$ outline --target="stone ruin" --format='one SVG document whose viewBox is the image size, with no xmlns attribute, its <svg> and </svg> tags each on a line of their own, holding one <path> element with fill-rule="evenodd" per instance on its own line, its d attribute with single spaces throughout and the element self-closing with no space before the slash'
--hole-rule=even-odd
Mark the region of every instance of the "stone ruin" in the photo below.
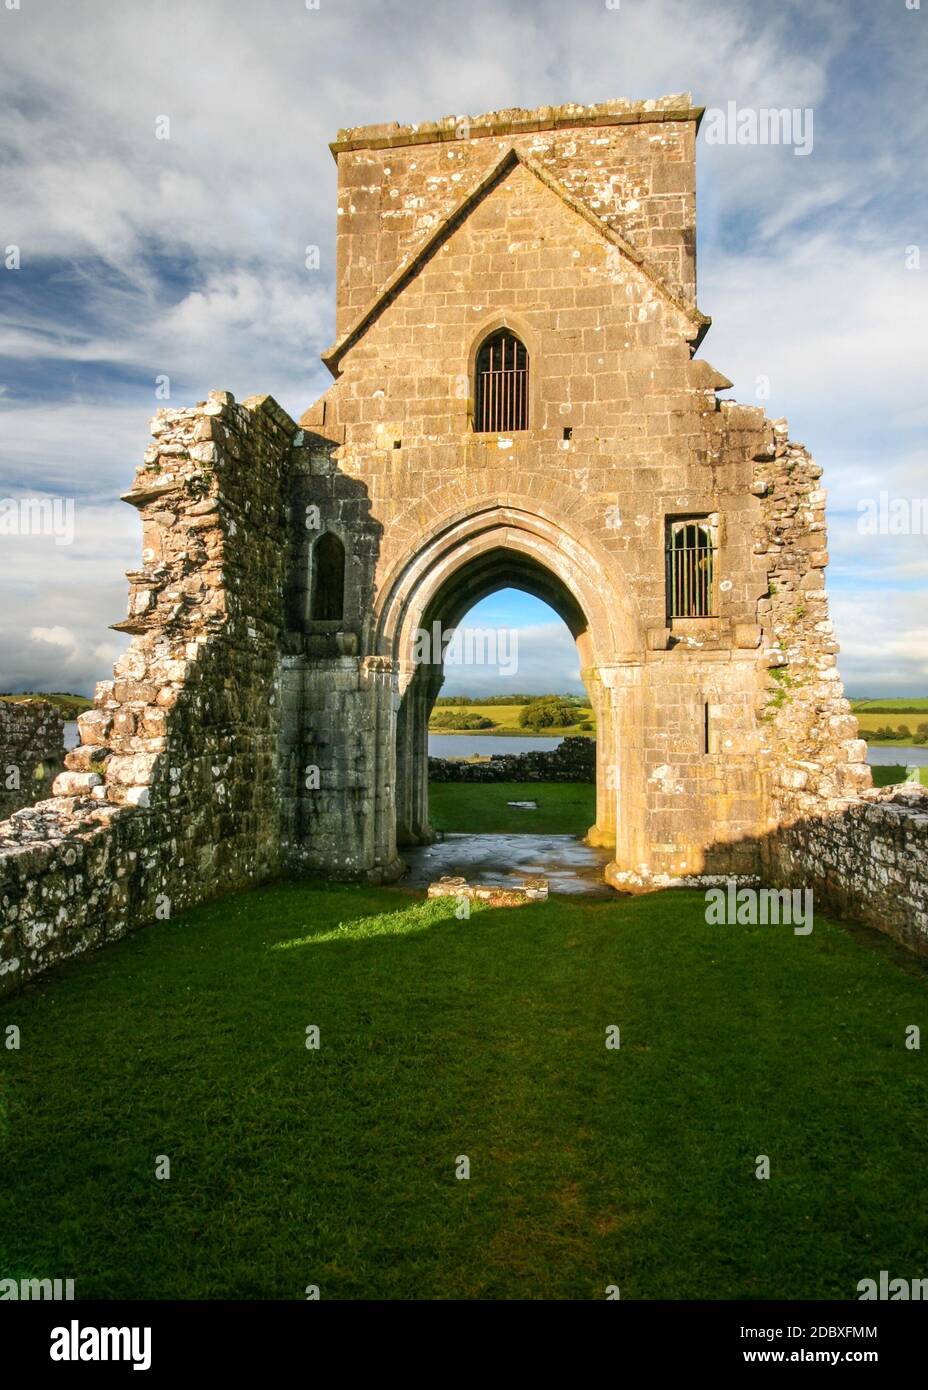
<svg viewBox="0 0 928 1390">
<path fill-rule="evenodd" d="M 64 749 L 63 718 L 55 704 L 43 699 L 28 699 L 12 701 L 0 699 L 0 822 L 22 806 L 28 806 L 50 795 L 55 777 L 63 769 Z"/>
<path fill-rule="evenodd" d="M 55 963 L 206 898 L 289 874 L 390 883 L 403 873 L 402 845 L 428 842 L 428 718 L 441 684 L 444 640 L 476 601 L 505 586 L 521 587 L 550 603 L 573 633 L 597 726 L 595 843 L 611 847 L 608 882 L 631 892 L 728 875 L 814 888 L 822 904 L 881 928 L 920 952 L 928 950 L 928 796 L 914 787 L 873 792 L 865 749 L 839 679 L 824 579 L 827 560 L 822 472 L 782 422 L 717 395 L 731 383 L 696 353 L 710 324 L 695 303 L 695 139 L 701 112 L 687 96 L 654 101 L 502 111 L 469 120 L 344 130 L 331 147 L 338 166 L 336 343 L 323 355 L 334 382 L 297 424 L 267 395 L 238 402 L 219 390 L 194 407 L 160 409 L 128 500 L 143 519 L 142 568 L 129 574 L 129 648 L 98 692 L 51 797 L 0 824 L 0 987 L 10 988 Z"/>
</svg>

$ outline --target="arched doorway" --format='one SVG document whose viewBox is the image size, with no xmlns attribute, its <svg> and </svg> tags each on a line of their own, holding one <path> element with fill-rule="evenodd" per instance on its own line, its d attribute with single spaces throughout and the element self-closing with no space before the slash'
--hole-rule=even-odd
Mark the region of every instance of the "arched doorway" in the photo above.
<svg viewBox="0 0 928 1390">
<path fill-rule="evenodd" d="M 428 722 L 443 679 L 443 640 L 477 601 L 504 588 L 518 588 L 543 600 L 563 619 L 576 642 L 581 673 L 597 723 L 597 817 L 587 836 L 595 843 L 614 846 L 623 864 L 640 863 L 644 798 L 641 770 L 640 651 L 634 618 L 606 566 L 561 525 L 549 518 L 511 506 L 494 506 L 450 521 L 436 528 L 384 588 L 378 616 L 378 645 L 383 656 L 392 658 L 398 675 L 395 743 L 383 772 L 394 793 L 380 797 L 383 821 L 379 837 L 384 846 L 422 843 L 432 837 L 428 817 Z"/>
</svg>

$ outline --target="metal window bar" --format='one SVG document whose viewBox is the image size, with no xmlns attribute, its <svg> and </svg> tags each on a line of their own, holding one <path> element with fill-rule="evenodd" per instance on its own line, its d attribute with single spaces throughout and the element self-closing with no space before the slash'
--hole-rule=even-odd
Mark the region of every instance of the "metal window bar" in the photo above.
<svg viewBox="0 0 928 1390">
<path fill-rule="evenodd" d="M 712 528 L 705 523 L 687 522 L 674 524 L 670 529 L 667 547 L 668 573 L 668 587 L 671 618 L 714 617 L 715 597 L 715 540 Z"/>
<path fill-rule="evenodd" d="M 529 362 L 527 350 L 518 338 L 511 334 L 503 332 L 494 335 L 483 343 L 477 357 L 474 419 L 476 432 L 506 432 L 526 429 L 528 425 L 528 378 Z"/>
</svg>

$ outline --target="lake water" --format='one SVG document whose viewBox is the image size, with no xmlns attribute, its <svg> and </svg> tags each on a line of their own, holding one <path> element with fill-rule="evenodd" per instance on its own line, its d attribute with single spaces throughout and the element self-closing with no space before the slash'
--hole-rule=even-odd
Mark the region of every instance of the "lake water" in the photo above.
<svg viewBox="0 0 928 1390">
<path fill-rule="evenodd" d="M 431 756 L 446 758 L 451 757 L 464 758 L 476 755 L 513 754 L 555 748 L 563 741 L 560 737 L 539 737 L 476 735 L 447 735 L 429 734 L 429 752 Z M 928 767 L 928 745 L 918 746 L 903 745 L 881 746 L 870 745 L 868 762 L 873 766 L 898 765 Z"/>
<path fill-rule="evenodd" d="M 928 767 L 928 746 L 901 745 L 895 746 L 877 746 L 869 745 L 869 752 L 868 761 L 871 766 L 881 766 L 894 765 Z"/>
<path fill-rule="evenodd" d="M 490 736 L 484 735 L 447 735 L 429 734 L 429 754 L 435 757 L 470 757 L 475 755 L 510 754 L 555 749 L 563 740 L 559 737 Z M 928 767 L 928 746 L 900 746 L 869 746 L 869 763 L 874 766 L 897 765 Z M 76 721 L 67 721 L 64 726 L 65 748 L 70 750 L 79 743 L 78 727 Z"/>
<path fill-rule="evenodd" d="M 462 876 L 472 883 L 519 886 L 526 876 L 542 875 L 548 878 L 551 892 L 604 896 L 611 896 L 612 891 L 604 882 L 604 869 L 614 853 L 611 849 L 590 847 L 573 835 L 507 834 L 470 834 L 448 833 L 431 846 L 403 847 L 402 856 L 408 867 L 402 886 L 424 888 L 442 876 Z"/>
</svg>

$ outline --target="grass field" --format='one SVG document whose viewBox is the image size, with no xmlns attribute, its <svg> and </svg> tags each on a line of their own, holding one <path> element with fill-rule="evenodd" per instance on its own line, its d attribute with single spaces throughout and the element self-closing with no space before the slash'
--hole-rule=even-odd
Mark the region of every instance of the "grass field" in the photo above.
<svg viewBox="0 0 928 1390">
<path fill-rule="evenodd" d="M 875 737 L 877 731 L 888 727 L 897 731 L 903 725 L 909 730 L 909 735 L 914 737 L 919 723 L 928 723 L 928 714 L 908 715 L 878 714 L 864 712 L 856 715 L 858 721 L 861 737 L 875 744 L 886 746 L 894 744 L 898 740 Z M 901 749 L 913 743 L 912 737 L 898 741 Z"/>
<path fill-rule="evenodd" d="M 585 834 L 596 818 L 596 790 L 594 784 L 572 783 L 500 783 L 479 784 L 459 783 L 431 783 L 429 789 L 429 812 L 431 825 L 438 830 L 477 833 L 496 833 Z M 535 800 L 538 804 L 536 811 L 511 807 L 507 803 L 516 800 Z"/>
<path fill-rule="evenodd" d="M 818 921 L 808 938 L 782 927 L 707 927 L 702 895 L 690 892 L 611 900 L 554 898 L 542 905 L 455 918 L 451 899 L 427 903 L 395 889 L 285 886 L 234 897 L 155 926 L 63 969 L 1 1007 L 3 1025 L 21 1028 L 20 1051 L 0 1050 L 0 1276 L 75 1278 L 77 1298 L 300 1298 L 311 1283 L 328 1299 L 600 1299 L 614 1282 L 624 1298 L 855 1298 L 857 1282 L 882 1270 L 923 1273 L 928 1211 L 919 1194 L 928 1094 L 925 1053 L 905 1049 L 906 1027 L 928 1028 L 925 972 L 887 940 Z M 770 1180 L 755 1178 L 757 1155 L 770 1156 Z M 170 1179 L 155 1180 L 157 1156 L 170 1157 Z M 305 1048 L 308 1025 L 321 1028 L 319 1051 Z M 605 1049 L 608 1026 L 620 1026 L 621 1048 Z M 469 1180 L 455 1178 L 462 1154 L 470 1160 Z"/>
<path fill-rule="evenodd" d="M 595 785 L 580 783 L 501 783 L 431 783 L 429 789 L 430 822 L 436 830 L 472 833 L 510 833 L 569 834 L 584 835 L 596 818 Z M 880 787 L 903 782 L 906 778 L 906 766 L 897 765 L 872 768 L 874 785 Z M 508 806 L 508 801 L 537 800 L 537 810 L 527 810 Z M 928 786 L 928 767 L 919 769 L 922 785 Z"/>
<path fill-rule="evenodd" d="M 595 737 L 595 730 L 583 730 L 578 726 L 584 722 L 596 723 L 592 711 L 589 706 L 578 706 L 575 725 L 548 728 L 541 730 L 524 729 L 519 724 L 519 716 L 525 704 L 507 705 L 470 705 L 450 708 L 478 715 L 493 720 L 494 727 L 485 729 L 461 731 L 433 727 L 432 732 L 439 734 L 465 733 L 492 736 L 496 734 L 515 735 L 530 737 L 538 736 L 547 737 L 583 736 Z M 436 711 L 450 707 L 436 706 Z"/>
<path fill-rule="evenodd" d="M 916 697 L 900 697 L 898 698 L 880 698 L 852 700 L 851 705 L 855 713 L 861 711 L 898 713 L 903 712 L 928 714 L 928 698 Z"/>
<path fill-rule="evenodd" d="M 908 697 L 896 699 L 851 700 L 853 711 L 858 720 L 861 736 L 880 746 L 892 746 L 897 740 L 874 737 L 876 731 L 887 728 L 898 729 L 904 725 L 912 736 L 916 735 L 919 724 L 928 724 L 928 699 Z M 912 739 L 907 739 L 899 744 L 900 748 L 908 746 Z"/>
<path fill-rule="evenodd" d="M 907 725 L 911 734 L 915 734 L 918 723 L 928 722 L 928 699 L 906 697 L 897 699 L 858 700 L 850 702 L 860 724 L 861 736 L 881 745 L 891 746 L 896 740 L 872 738 L 874 731 L 884 727 L 897 728 L 901 725 Z M 472 734 L 495 735 L 550 736 L 559 737 L 580 735 L 595 737 L 595 730 L 583 730 L 578 726 L 583 722 L 596 723 L 590 707 L 578 708 L 577 723 L 572 726 L 535 731 L 523 729 L 519 726 L 519 716 L 524 705 L 475 705 L 456 707 L 492 720 L 494 726 L 483 730 L 463 731 L 433 728 L 433 732 L 443 734 L 467 733 Z"/>
<path fill-rule="evenodd" d="M 899 765 L 888 765 L 886 766 L 875 766 L 871 769 L 873 777 L 874 786 L 879 787 L 900 783 L 906 780 L 907 771 L 905 766 Z M 928 767 L 920 767 L 919 774 L 921 785 L 928 786 Z"/>
</svg>

